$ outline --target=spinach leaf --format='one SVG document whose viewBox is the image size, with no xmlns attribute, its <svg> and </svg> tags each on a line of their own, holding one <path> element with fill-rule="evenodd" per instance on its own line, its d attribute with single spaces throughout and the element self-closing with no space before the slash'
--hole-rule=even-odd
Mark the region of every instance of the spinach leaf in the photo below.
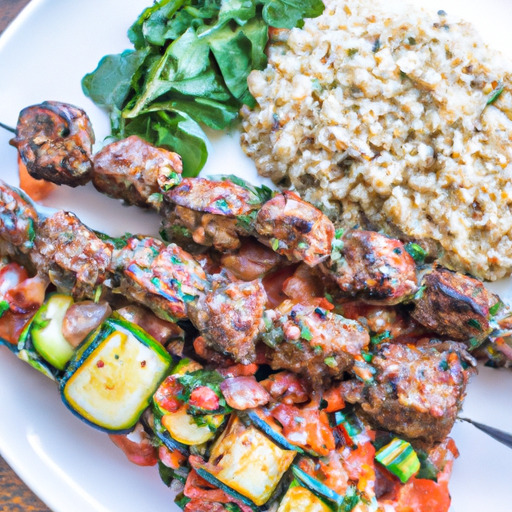
<svg viewBox="0 0 512 512">
<path fill-rule="evenodd" d="M 137 51 L 127 50 L 120 54 L 116 55 L 107 55 L 101 59 L 95 71 L 84 76 L 82 80 L 82 87 L 84 94 L 91 98 L 95 103 L 101 107 L 111 110 L 115 109 L 122 110 L 125 101 L 130 91 L 132 79 L 134 74 L 144 61 L 148 53 L 148 49 Z"/>
<path fill-rule="evenodd" d="M 308 1 L 298 0 L 263 0 L 264 5 L 263 12 L 263 18 L 268 25 L 278 28 L 285 28 L 302 27 L 304 24 L 304 18 L 318 17 L 323 11 L 324 7 L 322 0 L 312 0 Z"/>
<path fill-rule="evenodd" d="M 199 124 L 215 129 L 225 129 L 235 120 L 242 105 L 255 106 L 255 101 L 248 90 L 247 78 L 252 69 L 263 69 L 267 62 L 265 51 L 269 26 L 289 28 L 303 25 L 303 18 L 317 16 L 324 10 L 321 0 L 160 0 L 144 10 L 127 32 L 135 49 L 104 57 L 95 71 L 86 75 L 82 81 L 83 92 L 110 114 L 112 136 L 120 138 L 135 134 L 154 144 L 166 146 L 182 155 L 185 176 L 195 176 L 205 164 L 207 156 L 207 139 Z"/>
</svg>

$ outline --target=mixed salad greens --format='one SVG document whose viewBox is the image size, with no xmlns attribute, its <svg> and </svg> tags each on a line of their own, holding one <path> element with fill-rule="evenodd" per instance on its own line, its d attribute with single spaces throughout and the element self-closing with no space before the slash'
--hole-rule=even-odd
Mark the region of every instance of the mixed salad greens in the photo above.
<svg viewBox="0 0 512 512">
<path fill-rule="evenodd" d="M 216 130 L 226 129 L 237 117 L 241 105 L 254 105 L 254 99 L 248 91 L 247 78 L 252 69 L 264 69 L 267 62 L 265 52 L 269 28 L 291 28 L 304 25 L 304 18 L 319 16 L 325 8 L 321 0 L 162 0 L 144 10 L 128 31 L 128 37 L 135 47 L 120 54 L 104 56 L 96 70 L 84 77 L 82 83 L 84 92 L 97 104 L 109 112 L 112 136 L 116 138 L 138 135 L 156 145 L 167 147 L 180 154 L 183 160 L 184 176 L 196 176 L 207 161 L 207 138 L 200 124 Z"/>
</svg>

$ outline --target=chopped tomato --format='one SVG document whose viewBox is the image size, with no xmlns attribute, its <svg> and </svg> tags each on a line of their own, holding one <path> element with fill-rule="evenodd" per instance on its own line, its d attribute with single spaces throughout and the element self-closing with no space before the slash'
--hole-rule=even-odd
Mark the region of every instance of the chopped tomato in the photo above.
<svg viewBox="0 0 512 512">
<path fill-rule="evenodd" d="M 201 386 L 194 389 L 191 393 L 190 398 L 188 402 L 190 406 L 198 408 L 209 411 L 216 411 L 219 407 L 219 398 L 215 392 L 210 388 L 206 386 Z"/>
<path fill-rule="evenodd" d="M 0 299 L 3 299 L 8 291 L 16 287 L 22 282 L 28 278 L 28 274 L 24 267 L 21 266 L 16 263 L 8 263 L 0 269 Z"/>
<path fill-rule="evenodd" d="M 48 280 L 37 275 L 37 276 L 23 280 L 23 281 L 7 291 L 4 298 L 9 302 L 11 310 L 18 313 L 24 313 L 33 312 L 38 309 L 44 302 L 46 291 L 49 282 Z"/>
<path fill-rule="evenodd" d="M 246 377 L 251 376 L 255 374 L 259 368 L 257 364 L 253 363 L 246 365 L 239 363 L 226 368 L 222 368 L 217 370 L 220 374 L 227 378 L 230 377 Z"/>
<path fill-rule="evenodd" d="M 323 393 L 323 399 L 327 402 L 327 406 L 324 410 L 328 413 L 334 412 L 342 410 L 345 406 L 345 402 L 343 398 L 341 390 L 339 386 L 334 386 Z"/>
<path fill-rule="evenodd" d="M 447 485 L 430 480 L 424 479 L 414 479 L 414 478 L 406 484 L 400 489 L 399 494 L 398 503 L 396 507 L 396 512 L 448 512 L 451 501 Z"/>
<path fill-rule="evenodd" d="M 161 445 L 158 450 L 158 456 L 161 462 L 166 466 L 175 470 L 176 470 L 183 466 L 186 460 L 185 456 L 177 450 L 169 450 L 165 445 Z"/>
<path fill-rule="evenodd" d="M 296 445 L 312 451 L 320 456 L 327 456 L 331 450 L 335 449 L 335 441 L 333 433 L 329 425 L 327 414 L 323 411 L 321 411 L 315 406 L 310 406 L 302 408 L 285 404 L 280 404 L 271 410 L 272 415 L 283 427 L 283 435 L 292 443 Z"/>
<path fill-rule="evenodd" d="M 233 498 L 220 489 L 215 487 L 198 475 L 196 471 L 192 469 L 187 478 L 183 492 L 185 496 L 191 499 L 191 503 L 202 503 L 206 506 L 196 509 L 197 508 L 184 509 L 193 512 L 206 511 L 210 512 L 224 510 L 223 508 L 218 508 L 218 504 L 227 503 L 236 503 L 243 512 L 252 512 L 252 509 L 241 502 Z M 189 461 L 192 467 L 196 465 L 203 465 L 204 461 L 199 456 L 190 456 Z"/>
<path fill-rule="evenodd" d="M 152 444 L 150 439 L 144 431 L 142 427 L 138 426 L 133 434 L 124 435 L 116 434 L 109 434 L 110 439 L 123 451 L 130 462 L 142 466 L 154 466 L 158 461 L 158 451 Z M 129 436 L 139 436 L 138 440 L 129 439 Z"/>
<path fill-rule="evenodd" d="M 27 169 L 20 156 L 18 154 L 18 162 L 19 176 L 20 188 L 28 194 L 33 200 L 38 201 L 47 197 L 51 191 L 55 189 L 57 185 L 44 180 L 38 180 L 34 178 L 28 173 Z"/>
<path fill-rule="evenodd" d="M 168 412 L 176 412 L 181 407 L 182 403 L 178 397 L 183 388 L 174 375 L 170 375 L 162 382 L 153 397 L 154 400 L 160 408 Z"/>
</svg>

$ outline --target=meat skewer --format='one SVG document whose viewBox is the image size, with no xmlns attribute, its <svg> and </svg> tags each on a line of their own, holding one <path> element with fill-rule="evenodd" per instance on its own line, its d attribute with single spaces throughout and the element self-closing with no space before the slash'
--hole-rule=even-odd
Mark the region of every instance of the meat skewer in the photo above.
<svg viewBox="0 0 512 512">
<path fill-rule="evenodd" d="M 470 277 L 444 270 L 427 273 L 420 286 L 417 276 L 417 266 L 401 242 L 373 232 L 356 230 L 340 233 L 323 213 L 290 191 L 275 195 L 268 189 L 253 187 L 233 176 L 218 182 L 201 178 L 181 178 L 181 159 L 174 153 L 153 146 L 135 136 L 106 146 L 92 158 L 93 166 L 90 177 L 98 190 L 132 204 L 157 209 L 163 217 L 162 235 L 191 249 L 210 247 L 232 257 L 234 265 L 243 240 L 250 235 L 292 263 L 302 261 L 319 272 L 319 278 L 332 281 L 336 286 L 336 294 L 343 300 L 350 298 L 373 304 L 415 303 L 413 317 L 427 328 L 443 336 L 464 342 L 473 349 L 481 344 L 493 330 L 490 324 L 492 310 L 499 300 L 487 291 L 478 297 L 472 295 L 475 287 L 481 287 L 480 283 Z M 25 127 L 31 119 L 48 110 L 46 102 L 21 111 L 17 128 L 17 140 L 24 134 L 28 144 L 31 133 L 27 134 Z M 33 176 L 65 185 L 67 178 L 54 170 L 53 166 L 33 165 Z M 61 110 L 75 111 L 76 107 L 57 104 Z M 80 122 L 75 122 L 74 132 L 80 132 Z M 49 164 L 56 158 L 49 153 Z M 453 311 L 467 311 L 463 316 Z M 84 183 L 77 178 L 75 184 Z M 441 318 L 444 314 L 454 318 Z"/>
</svg>

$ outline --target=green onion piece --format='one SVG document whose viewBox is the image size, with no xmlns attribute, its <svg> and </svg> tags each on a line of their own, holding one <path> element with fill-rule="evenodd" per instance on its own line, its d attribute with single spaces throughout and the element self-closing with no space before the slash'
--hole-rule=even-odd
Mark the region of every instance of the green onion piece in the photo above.
<svg viewBox="0 0 512 512">
<path fill-rule="evenodd" d="M 0 303 L 0 318 L 2 317 L 7 310 L 9 310 L 10 306 L 9 302 L 5 300 L 2 300 Z"/>
<path fill-rule="evenodd" d="M 486 105 L 490 105 L 494 103 L 495 103 L 502 93 L 504 89 L 504 85 L 503 84 L 499 84 L 498 86 L 492 93 L 487 101 Z"/>
<path fill-rule="evenodd" d="M 409 443 L 395 437 L 391 442 L 380 449 L 375 455 L 375 459 L 384 466 L 393 474 L 399 478 L 402 483 L 405 483 L 420 470 L 420 462 L 416 453 Z"/>
<path fill-rule="evenodd" d="M 489 313 L 491 316 L 495 316 L 499 310 L 500 310 L 503 305 L 503 303 L 502 302 L 498 300 L 494 305 L 489 308 Z"/>
<path fill-rule="evenodd" d="M 424 263 L 427 253 L 425 249 L 416 243 L 408 243 L 405 245 L 405 249 L 418 265 Z"/>
</svg>

